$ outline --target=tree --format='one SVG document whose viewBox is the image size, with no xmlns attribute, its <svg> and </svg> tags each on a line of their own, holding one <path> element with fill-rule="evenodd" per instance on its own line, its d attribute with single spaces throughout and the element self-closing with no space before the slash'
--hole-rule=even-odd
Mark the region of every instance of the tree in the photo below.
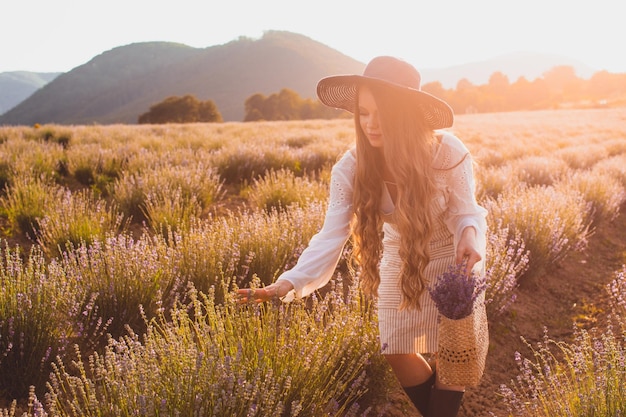
<svg viewBox="0 0 626 417">
<path fill-rule="evenodd" d="M 198 100 L 195 96 L 189 94 L 181 97 L 173 96 L 167 98 L 161 102 L 151 106 L 149 111 L 139 116 L 138 121 L 139 124 L 187 123 L 202 122 L 223 122 L 222 117 L 215 104 L 212 100 L 202 101 Z"/>
<path fill-rule="evenodd" d="M 344 112 L 340 110 L 328 108 L 320 102 L 301 98 L 298 93 L 290 89 L 284 88 L 278 93 L 274 93 L 268 96 L 258 93 L 254 94 L 246 99 L 244 106 L 245 110 L 244 122 L 264 120 L 295 120 L 318 119 L 330 119 L 342 117 Z"/>
</svg>

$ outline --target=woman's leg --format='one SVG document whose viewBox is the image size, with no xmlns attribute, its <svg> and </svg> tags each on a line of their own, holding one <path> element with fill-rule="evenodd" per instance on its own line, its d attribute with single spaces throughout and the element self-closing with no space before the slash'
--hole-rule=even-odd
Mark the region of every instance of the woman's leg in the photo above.
<svg viewBox="0 0 626 417">
<path fill-rule="evenodd" d="M 384 355 L 390 365 L 400 384 L 417 409 L 424 416 L 428 415 L 429 403 L 432 388 L 435 382 L 435 375 L 430 365 L 421 354 L 392 354 L 390 355 Z"/>
<path fill-rule="evenodd" d="M 456 417 L 458 413 L 464 393 L 466 387 L 462 386 L 447 385 L 438 380 L 433 387 L 429 403 L 429 408 L 426 415 L 429 417 Z"/>
</svg>

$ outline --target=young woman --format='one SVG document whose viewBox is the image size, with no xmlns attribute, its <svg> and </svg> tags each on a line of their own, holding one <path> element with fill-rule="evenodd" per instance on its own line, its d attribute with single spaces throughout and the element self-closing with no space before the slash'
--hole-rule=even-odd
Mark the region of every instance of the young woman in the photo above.
<svg viewBox="0 0 626 417">
<path fill-rule="evenodd" d="M 356 147 L 345 153 L 332 169 L 329 203 L 323 227 L 312 239 L 293 269 L 285 272 L 271 285 L 258 290 L 240 289 L 241 299 L 261 301 L 284 296 L 304 297 L 326 284 L 332 276 L 345 244 L 352 234 L 354 241 L 353 253 L 361 271 L 361 284 L 366 294 L 377 298 L 380 337 L 383 353 L 405 391 L 422 415 L 432 417 L 457 416 L 465 387 L 442 385 L 426 357 L 437 352 L 437 310 L 427 290 L 451 264 L 466 262 L 467 271 L 483 269 L 485 252 L 486 210 L 477 204 L 474 193 L 472 158 L 463 143 L 453 134 L 440 130 L 452 126 L 454 113 L 445 102 L 420 90 L 420 73 L 405 61 L 381 55 L 366 65 L 363 75 L 338 75 L 322 79 L 317 86 L 318 97 L 325 105 L 353 112 L 356 132 Z"/>
</svg>

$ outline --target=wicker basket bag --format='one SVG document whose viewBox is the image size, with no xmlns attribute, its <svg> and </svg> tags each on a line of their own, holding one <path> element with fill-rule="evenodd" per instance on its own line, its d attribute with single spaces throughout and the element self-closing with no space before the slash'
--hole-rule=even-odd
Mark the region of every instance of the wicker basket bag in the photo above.
<svg viewBox="0 0 626 417">
<path fill-rule="evenodd" d="M 470 273 L 469 277 L 465 272 L 464 265 L 451 265 L 447 271 L 438 277 L 435 286 L 429 290 L 439 312 L 437 371 L 440 381 L 447 385 L 474 386 L 478 385 L 484 372 L 489 341 L 488 322 L 486 313 L 485 298 L 486 281 L 484 276 L 480 277 Z"/>
<path fill-rule="evenodd" d="M 442 383 L 450 385 L 475 386 L 479 384 L 484 372 L 489 341 L 488 325 L 484 301 L 476 301 L 473 312 L 469 316 L 459 319 L 450 319 L 444 316 L 440 316 L 439 327 L 438 352 L 438 363 L 437 372 Z"/>
</svg>

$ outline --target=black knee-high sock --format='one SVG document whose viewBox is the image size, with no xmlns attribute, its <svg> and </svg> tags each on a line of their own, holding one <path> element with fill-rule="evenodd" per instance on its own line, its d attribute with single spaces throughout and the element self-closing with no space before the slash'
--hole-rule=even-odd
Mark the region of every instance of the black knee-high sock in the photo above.
<svg viewBox="0 0 626 417">
<path fill-rule="evenodd" d="M 461 403 L 464 392 L 460 391 L 445 390 L 439 389 L 433 386 L 429 406 L 428 417 L 456 417 L 460 408 Z"/>
<path fill-rule="evenodd" d="M 423 383 L 413 386 L 407 387 L 403 387 L 404 391 L 418 410 L 423 416 L 428 416 L 429 402 L 431 394 L 436 378 L 434 371 L 430 378 Z"/>
</svg>

